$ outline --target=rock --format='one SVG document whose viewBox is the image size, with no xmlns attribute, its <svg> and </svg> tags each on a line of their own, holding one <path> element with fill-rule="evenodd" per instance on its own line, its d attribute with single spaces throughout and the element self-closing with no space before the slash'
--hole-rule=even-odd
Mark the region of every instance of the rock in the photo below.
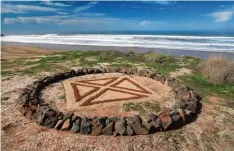
<svg viewBox="0 0 234 151">
<path fill-rule="evenodd" d="M 102 133 L 105 135 L 112 135 L 113 133 L 114 126 L 114 122 L 110 122 L 104 129 L 103 127 Z"/>
<path fill-rule="evenodd" d="M 125 123 L 121 121 L 122 122 L 119 121 L 115 123 L 115 130 L 119 133 L 117 134 L 124 135 L 126 131 L 126 124 Z"/>
<path fill-rule="evenodd" d="M 184 110 L 180 109 L 177 111 L 179 112 L 179 116 L 183 119 L 183 122 L 186 122 Z"/>
<path fill-rule="evenodd" d="M 154 130 L 159 130 L 161 127 L 161 121 L 159 117 L 155 120 L 150 122 L 150 123 L 154 128 Z"/>
<path fill-rule="evenodd" d="M 90 134 L 92 131 L 92 125 L 91 120 L 85 117 L 83 118 L 82 119 L 80 126 L 80 132 L 84 134 Z"/>
<path fill-rule="evenodd" d="M 187 105 L 186 109 L 190 111 L 194 114 L 196 113 L 197 103 L 198 102 L 194 99 L 191 99 L 187 104 Z"/>
<path fill-rule="evenodd" d="M 180 107 L 180 109 L 186 109 L 187 105 L 187 103 L 183 102 L 181 102 Z"/>
<path fill-rule="evenodd" d="M 142 118 L 141 120 L 140 116 L 136 115 L 132 117 L 132 120 L 135 122 L 141 123 L 142 122 Z"/>
<path fill-rule="evenodd" d="M 58 120 L 57 124 L 55 126 L 56 130 L 60 130 L 62 128 L 64 121 L 62 120 Z"/>
<path fill-rule="evenodd" d="M 87 123 L 85 124 L 81 127 L 80 132 L 83 134 L 87 134 L 85 135 L 91 134 L 92 130 L 92 124 L 91 123 Z"/>
<path fill-rule="evenodd" d="M 99 119 L 94 121 L 93 122 L 92 127 L 92 131 L 91 135 L 93 136 L 97 136 L 101 134 L 102 132 L 103 126 L 104 128 L 105 121 Z"/>
<path fill-rule="evenodd" d="M 1 34 L 1 37 L 4 37 L 4 34 Z"/>
<path fill-rule="evenodd" d="M 158 73 L 159 74 L 155 74 L 155 76 L 151 79 L 157 80 L 155 81 L 160 81 L 160 80 L 163 75 L 162 75 Z"/>
<path fill-rule="evenodd" d="M 144 125 L 150 132 L 152 130 L 153 126 L 149 123 L 145 121 L 141 124 Z"/>
<path fill-rule="evenodd" d="M 70 130 L 71 126 L 70 123 L 70 119 L 68 119 L 64 121 L 62 126 L 61 129 L 62 130 L 66 131 Z"/>
<path fill-rule="evenodd" d="M 159 117 L 157 115 L 150 113 L 152 114 L 149 114 L 148 118 L 152 121 L 154 121 Z"/>
<path fill-rule="evenodd" d="M 138 76 L 145 77 L 149 77 L 150 75 L 150 71 L 146 69 L 142 69 L 138 70 Z"/>
<path fill-rule="evenodd" d="M 50 128 L 54 128 L 58 121 L 58 118 L 56 117 L 53 117 L 45 119 L 44 126 L 46 126 Z"/>
<path fill-rule="evenodd" d="M 174 123 L 175 122 L 180 121 L 178 120 L 182 118 L 177 114 L 173 114 L 175 115 L 172 115 L 172 119 Z"/>
<path fill-rule="evenodd" d="M 165 113 L 165 114 L 160 115 L 160 119 L 162 123 L 163 129 L 166 130 L 167 130 L 172 123 L 172 120 L 169 113 Z"/>
<path fill-rule="evenodd" d="M 80 131 L 80 127 L 81 119 L 79 119 L 81 118 L 77 119 L 73 122 L 71 130 L 72 132 L 76 133 Z"/>
<path fill-rule="evenodd" d="M 134 122 L 132 118 L 128 117 L 129 118 L 126 118 L 127 125 L 132 126 Z"/>
<path fill-rule="evenodd" d="M 134 131 L 132 130 L 131 126 L 128 125 L 127 127 L 127 131 L 126 132 L 128 136 L 130 136 L 134 135 Z"/>
<path fill-rule="evenodd" d="M 119 72 L 122 73 L 124 73 L 125 74 L 127 70 L 126 68 L 122 67 Z"/>
<path fill-rule="evenodd" d="M 137 135 L 145 135 L 149 133 L 149 131 L 145 126 L 140 124 L 139 122 L 135 122 L 132 126 L 132 128 Z"/>
</svg>

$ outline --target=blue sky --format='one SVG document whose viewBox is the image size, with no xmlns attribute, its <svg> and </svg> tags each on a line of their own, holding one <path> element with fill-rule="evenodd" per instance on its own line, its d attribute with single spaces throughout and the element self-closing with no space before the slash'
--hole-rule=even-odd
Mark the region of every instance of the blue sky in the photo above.
<svg viewBox="0 0 234 151">
<path fill-rule="evenodd" d="M 110 2 L 100 1 L 102 2 L 92 1 L 81 2 L 77 1 L 71 1 L 67 2 L 63 1 L 50 1 L 22 1 L 12 2 L 8 1 L 2 2 L 1 20 L 2 26 L 2 33 L 29 33 L 48 32 L 97 31 L 138 31 L 153 30 L 174 31 L 189 30 L 187 31 L 202 30 L 208 31 L 217 30 L 234 30 L 234 2 L 202 2 L 204 1 L 196 2 L 189 2 L 167 1 L 160 2 L 156 1 L 150 2 L 146 1 L 128 2 L 130 1 L 122 2 L 114 1 Z"/>
</svg>

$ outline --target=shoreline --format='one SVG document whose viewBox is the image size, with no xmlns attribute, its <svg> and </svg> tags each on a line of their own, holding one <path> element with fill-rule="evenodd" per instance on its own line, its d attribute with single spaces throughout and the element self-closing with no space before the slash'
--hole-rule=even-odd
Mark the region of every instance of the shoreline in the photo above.
<svg viewBox="0 0 234 151">
<path fill-rule="evenodd" d="M 234 59 L 234 53 L 226 52 L 220 52 L 202 51 L 186 50 L 168 49 L 150 48 L 130 47 L 126 47 L 106 46 L 100 46 L 80 45 L 66 45 L 60 44 L 62 45 L 56 44 L 42 44 L 26 43 L 6 42 L 2 42 L 2 46 L 8 46 L 21 47 L 25 46 L 35 48 L 35 47 L 48 50 L 49 51 L 57 50 L 70 51 L 79 51 L 91 50 L 96 51 L 101 50 L 105 51 L 110 50 L 116 50 L 121 52 L 125 52 L 130 50 L 135 52 L 136 53 L 145 53 L 149 51 L 151 51 L 157 53 L 166 55 L 181 56 L 191 56 L 196 57 L 202 59 L 206 59 L 212 56 L 222 55 L 230 59 Z"/>
</svg>

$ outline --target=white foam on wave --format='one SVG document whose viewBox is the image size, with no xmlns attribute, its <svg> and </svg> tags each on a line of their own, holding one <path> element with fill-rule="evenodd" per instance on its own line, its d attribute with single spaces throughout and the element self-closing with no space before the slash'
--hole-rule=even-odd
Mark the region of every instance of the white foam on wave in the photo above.
<svg viewBox="0 0 234 151">
<path fill-rule="evenodd" d="M 174 49 L 188 50 L 205 51 L 229 52 L 234 52 L 234 37 L 223 37 L 193 36 L 185 36 L 163 35 L 122 35 L 88 34 L 64 35 L 50 34 L 44 35 L 11 35 L 2 37 L 1 41 L 10 42 L 29 43 L 52 44 L 75 45 L 107 46 L 128 47 L 136 47 L 151 48 Z"/>
</svg>

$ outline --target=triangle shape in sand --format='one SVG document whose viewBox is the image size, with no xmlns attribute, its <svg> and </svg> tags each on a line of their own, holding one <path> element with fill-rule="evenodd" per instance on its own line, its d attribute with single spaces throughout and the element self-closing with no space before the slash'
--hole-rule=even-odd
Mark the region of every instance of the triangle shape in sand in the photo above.
<svg viewBox="0 0 234 151">
<path fill-rule="evenodd" d="M 133 99 L 138 99 L 143 97 L 147 97 L 146 95 L 142 95 L 130 92 L 108 88 L 107 88 L 105 89 L 104 89 L 94 96 L 90 98 L 82 104 L 81 105 L 81 106 L 85 106 L 90 105 L 102 103 L 109 102 L 119 101 L 123 101 Z"/>
<path fill-rule="evenodd" d="M 118 79 L 118 77 L 114 77 L 112 78 L 106 78 L 100 79 L 90 80 L 76 81 L 76 82 L 88 84 L 96 85 L 101 86 L 105 86 L 110 83 L 111 83 L 117 79 Z"/>
<path fill-rule="evenodd" d="M 116 83 L 112 85 L 111 86 L 111 87 L 116 88 L 120 88 L 122 89 L 134 91 L 143 93 L 152 94 L 152 93 L 148 91 L 132 80 L 126 77 L 125 77 Z"/>
<path fill-rule="evenodd" d="M 76 102 L 80 101 L 81 99 L 95 92 L 101 88 L 98 87 L 85 85 L 76 83 L 70 83 L 73 89 L 74 93 L 74 95 Z"/>
</svg>

